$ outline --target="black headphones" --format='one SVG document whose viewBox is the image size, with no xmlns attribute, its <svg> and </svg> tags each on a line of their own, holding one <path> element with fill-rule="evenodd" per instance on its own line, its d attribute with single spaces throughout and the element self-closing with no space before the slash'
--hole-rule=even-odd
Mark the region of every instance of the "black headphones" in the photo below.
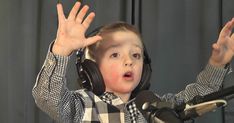
<svg viewBox="0 0 234 123">
<path fill-rule="evenodd" d="M 99 96 L 105 92 L 105 86 L 103 78 L 98 66 L 94 61 L 85 58 L 85 49 L 87 48 L 82 48 L 76 52 L 77 59 L 76 62 L 76 66 L 78 74 L 79 77 L 81 81 L 78 81 L 81 87 L 86 88 L 86 89 L 91 91 L 95 94 Z M 137 94 L 139 92 L 143 90 L 148 90 L 150 86 L 150 81 L 152 69 L 151 68 L 151 60 L 149 57 L 144 44 L 143 42 L 144 52 L 144 60 L 142 74 L 141 80 L 137 87 L 133 90 L 131 97 L 132 98 L 134 98 Z M 99 27 L 94 30 L 87 35 L 88 37 L 96 35 L 102 27 Z"/>
</svg>

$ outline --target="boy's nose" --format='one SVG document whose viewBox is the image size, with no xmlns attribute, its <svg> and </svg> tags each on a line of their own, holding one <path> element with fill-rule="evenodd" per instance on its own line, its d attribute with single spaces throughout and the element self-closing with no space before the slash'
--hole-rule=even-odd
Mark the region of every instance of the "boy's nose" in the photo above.
<svg viewBox="0 0 234 123">
<path fill-rule="evenodd" d="M 132 66 L 133 65 L 133 61 L 131 57 L 130 58 L 129 56 L 125 58 L 124 66 Z"/>
<path fill-rule="evenodd" d="M 132 66 L 132 63 L 125 63 L 125 66 Z"/>
</svg>

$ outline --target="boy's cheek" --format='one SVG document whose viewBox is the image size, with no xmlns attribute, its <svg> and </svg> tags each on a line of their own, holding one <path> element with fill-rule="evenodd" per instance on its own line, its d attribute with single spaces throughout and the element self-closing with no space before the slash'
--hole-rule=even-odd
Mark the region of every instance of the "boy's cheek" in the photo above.
<svg viewBox="0 0 234 123">
<path fill-rule="evenodd" d="M 111 79 L 113 83 L 115 83 L 119 77 L 118 76 L 117 72 L 113 71 L 112 71 L 111 75 Z"/>
<path fill-rule="evenodd" d="M 107 75 L 109 75 L 108 79 L 109 77 L 109 81 L 110 79 L 112 83 L 115 83 L 119 78 L 120 80 L 120 78 L 119 74 L 120 76 L 119 72 L 121 71 L 118 70 L 118 66 L 117 66 L 113 64 L 114 65 L 111 65 L 109 69 L 110 69 L 109 72 L 111 72 Z"/>
</svg>

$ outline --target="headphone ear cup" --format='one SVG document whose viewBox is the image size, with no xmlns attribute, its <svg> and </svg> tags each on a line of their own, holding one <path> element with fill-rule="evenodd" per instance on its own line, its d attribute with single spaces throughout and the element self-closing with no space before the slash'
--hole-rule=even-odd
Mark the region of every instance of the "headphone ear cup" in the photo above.
<svg viewBox="0 0 234 123">
<path fill-rule="evenodd" d="M 87 88 L 87 89 L 92 91 L 95 94 L 99 96 L 99 95 L 103 94 L 105 90 L 105 86 L 103 78 L 101 73 L 99 69 L 97 64 L 91 60 L 87 59 L 85 59 L 81 64 L 83 70 L 82 75 L 84 79 L 85 77 L 85 83 L 82 83 L 83 87 Z M 89 86 L 91 87 L 87 87 L 87 85 Z"/>
<path fill-rule="evenodd" d="M 151 64 L 145 64 L 144 62 L 143 67 L 142 74 L 140 83 L 138 85 L 134 90 L 132 93 L 131 98 L 134 98 L 140 91 L 147 90 L 150 88 L 150 80 L 152 71 L 150 65 Z"/>
<path fill-rule="evenodd" d="M 140 91 L 144 90 L 148 90 L 150 87 L 150 82 L 152 70 L 151 71 L 151 66 L 148 64 L 144 64 L 143 67 L 143 71 L 141 79 L 141 87 L 139 87 Z"/>
</svg>

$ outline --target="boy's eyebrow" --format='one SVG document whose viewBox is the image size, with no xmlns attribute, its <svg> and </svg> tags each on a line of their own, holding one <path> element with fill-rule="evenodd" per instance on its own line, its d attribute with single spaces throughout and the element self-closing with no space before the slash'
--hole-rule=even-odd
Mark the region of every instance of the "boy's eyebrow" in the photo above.
<svg viewBox="0 0 234 123">
<path fill-rule="evenodd" d="M 107 47 L 106 50 L 113 49 L 111 48 L 121 47 L 123 45 L 119 43 L 117 44 L 112 44 Z"/>
<path fill-rule="evenodd" d="M 118 44 L 112 44 L 106 48 L 106 51 L 113 48 L 120 47 L 124 44 L 121 43 L 116 43 Z M 139 48 L 139 49 L 143 50 L 142 46 L 141 46 L 137 44 L 133 44 L 134 46 Z"/>
<path fill-rule="evenodd" d="M 122 45 L 120 44 L 112 44 L 103 49 L 106 51 L 107 51 L 113 48 L 120 47 Z"/>
</svg>

